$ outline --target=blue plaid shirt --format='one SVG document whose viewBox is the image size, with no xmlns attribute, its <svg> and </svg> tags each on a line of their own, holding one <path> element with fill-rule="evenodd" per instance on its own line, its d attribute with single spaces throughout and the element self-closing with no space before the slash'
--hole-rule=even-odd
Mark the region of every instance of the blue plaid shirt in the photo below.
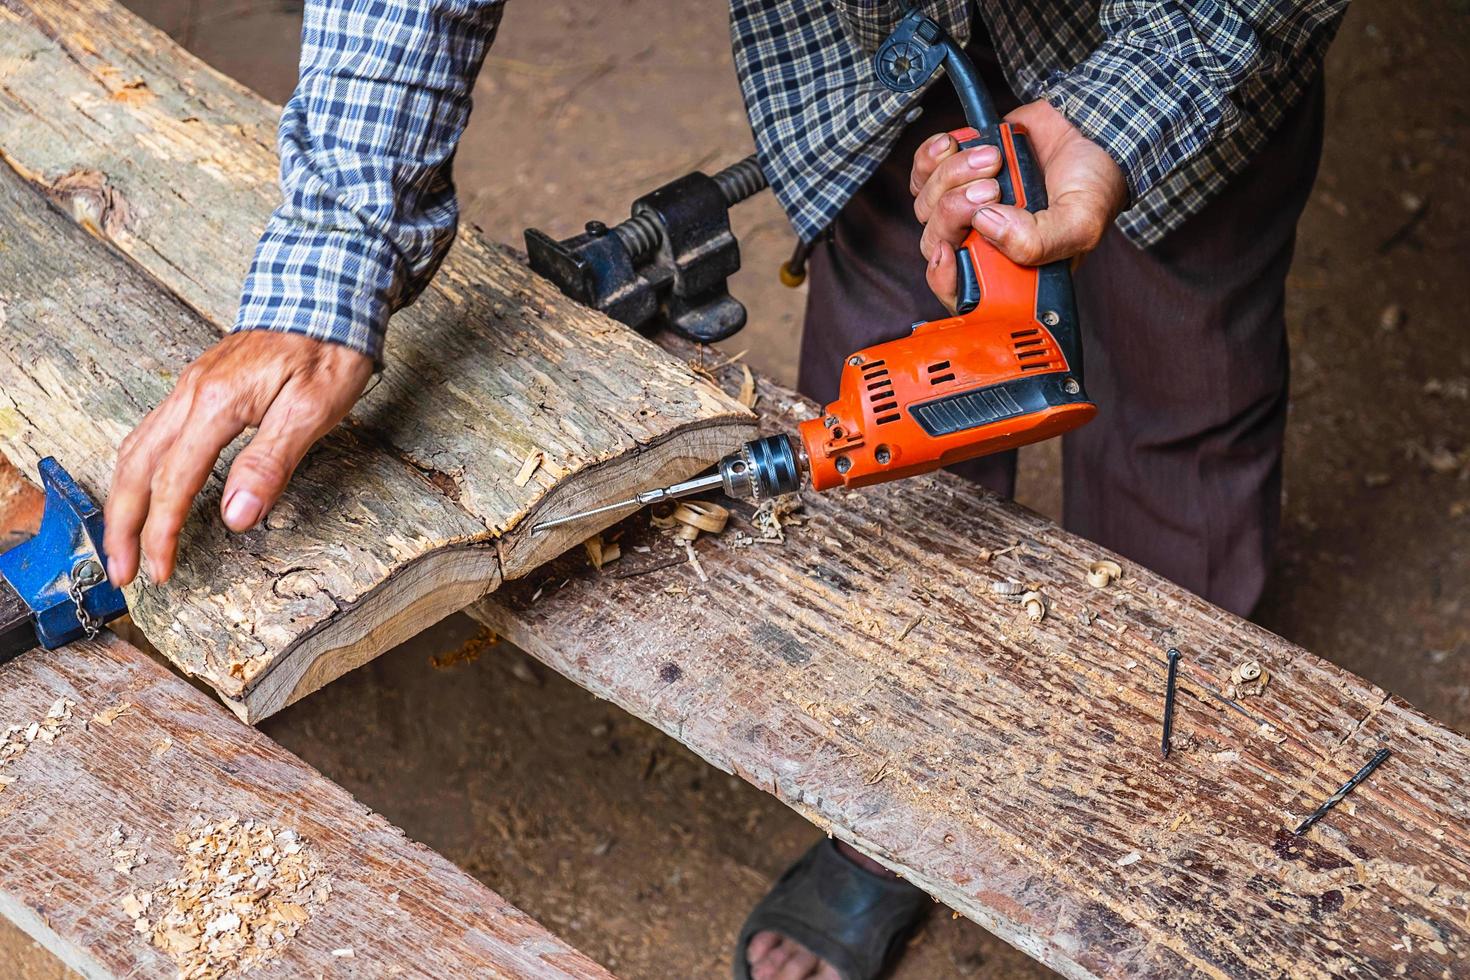
<svg viewBox="0 0 1470 980">
<path fill-rule="evenodd" d="M 299 83 L 283 114 L 279 135 L 283 200 L 268 222 L 246 279 L 235 328 L 280 330 L 338 342 L 381 360 L 387 320 L 424 289 L 453 241 L 458 215 L 450 165 L 469 113 L 471 88 L 500 21 L 504 0 L 307 0 Z M 1131 204 L 1118 223 L 1134 242 L 1151 245 L 1196 212 L 1247 163 L 1315 77 L 1348 0 L 983 0 L 977 5 L 1014 90 L 1025 99 L 1044 98 L 1116 160 L 1127 179 Z M 909 0 L 730 0 L 735 62 L 763 169 L 800 237 L 814 239 L 887 155 L 919 93 L 899 96 L 880 87 L 869 57 L 901 16 Z M 926 0 L 920 5 L 963 42 L 971 33 L 971 0 Z"/>
</svg>

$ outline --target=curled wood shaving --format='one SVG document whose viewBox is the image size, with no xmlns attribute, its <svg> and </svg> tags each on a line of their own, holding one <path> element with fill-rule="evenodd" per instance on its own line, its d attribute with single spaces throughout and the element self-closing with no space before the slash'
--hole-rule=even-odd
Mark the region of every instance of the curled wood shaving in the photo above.
<svg viewBox="0 0 1470 980">
<path fill-rule="evenodd" d="M 1105 588 L 1113 582 L 1122 577 L 1122 568 L 1118 563 L 1108 560 L 1102 560 L 1091 563 L 1086 577 L 1089 584 L 1097 588 Z"/>
<path fill-rule="evenodd" d="M 187 831 L 177 834 L 174 841 L 184 854 L 181 873 L 153 890 L 124 896 L 120 904 L 138 931 L 175 960 L 182 980 L 212 980 L 242 972 L 276 957 L 329 897 L 331 889 L 308 845 L 295 831 L 232 817 L 209 824 L 197 816 Z"/>
<path fill-rule="evenodd" d="M 1020 600 L 1031 622 L 1039 622 L 1044 619 L 1048 608 L 1044 597 L 1039 591 L 1031 591 L 1024 594 Z"/>
<path fill-rule="evenodd" d="M 693 542 L 701 532 L 718 533 L 724 531 L 729 515 L 729 510 L 722 506 L 705 501 L 682 501 L 673 511 L 672 518 L 675 523 L 675 536 L 680 540 Z"/>
<path fill-rule="evenodd" d="M 743 380 L 737 399 L 741 404 L 750 409 L 754 409 L 758 400 L 758 396 L 754 377 L 748 365 L 742 364 Z"/>
<path fill-rule="evenodd" d="M 1001 580 L 990 583 L 989 590 L 992 594 L 1004 596 L 1019 596 L 1027 591 L 1022 583 L 1014 580 Z"/>
<path fill-rule="evenodd" d="M 544 453 L 538 449 L 533 449 L 525 458 L 513 482 L 516 487 L 524 487 L 544 461 Z"/>
</svg>

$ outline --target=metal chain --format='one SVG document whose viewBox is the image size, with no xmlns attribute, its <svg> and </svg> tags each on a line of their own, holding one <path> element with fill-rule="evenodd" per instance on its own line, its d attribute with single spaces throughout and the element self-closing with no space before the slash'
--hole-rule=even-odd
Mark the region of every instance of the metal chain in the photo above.
<svg viewBox="0 0 1470 980">
<path fill-rule="evenodd" d="M 104 621 L 94 616 L 85 608 L 84 597 L 85 592 L 101 582 L 104 577 L 100 566 L 94 559 L 83 559 L 73 566 L 68 593 L 75 606 L 77 620 L 89 640 L 97 638 Z"/>
</svg>

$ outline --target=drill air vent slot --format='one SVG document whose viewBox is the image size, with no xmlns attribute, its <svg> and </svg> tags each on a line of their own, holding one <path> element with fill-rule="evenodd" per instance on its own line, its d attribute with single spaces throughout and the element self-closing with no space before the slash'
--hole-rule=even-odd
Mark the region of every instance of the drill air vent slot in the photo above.
<svg viewBox="0 0 1470 980">
<path fill-rule="evenodd" d="M 899 414 L 895 413 L 876 418 L 876 424 L 881 425 L 887 424 L 891 422 L 896 421 L 900 418 Z"/>
<path fill-rule="evenodd" d="M 952 362 L 946 360 L 927 365 L 926 371 L 929 376 L 929 382 L 932 387 L 954 381 L 956 376 L 950 369 Z"/>
</svg>

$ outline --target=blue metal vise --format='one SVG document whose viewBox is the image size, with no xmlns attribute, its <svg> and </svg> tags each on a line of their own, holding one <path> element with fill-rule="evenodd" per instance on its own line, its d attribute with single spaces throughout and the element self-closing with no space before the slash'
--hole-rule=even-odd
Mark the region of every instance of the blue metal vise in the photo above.
<svg viewBox="0 0 1470 980">
<path fill-rule="evenodd" d="M 0 662 L 37 646 L 54 648 L 80 638 L 94 636 L 101 625 L 126 613 L 125 597 L 106 579 L 102 510 L 53 457 L 42 459 L 38 468 L 46 497 L 40 529 L 34 537 L 0 555 Z"/>
</svg>

